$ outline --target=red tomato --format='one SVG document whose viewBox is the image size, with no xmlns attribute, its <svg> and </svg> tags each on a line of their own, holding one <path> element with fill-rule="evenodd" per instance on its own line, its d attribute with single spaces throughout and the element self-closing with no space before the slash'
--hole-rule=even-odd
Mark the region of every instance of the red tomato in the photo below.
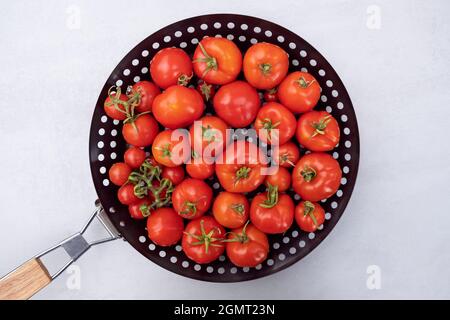
<svg viewBox="0 0 450 320">
<path fill-rule="evenodd" d="M 325 220 L 325 212 L 323 208 L 317 203 L 313 203 L 309 201 L 302 201 L 295 207 L 295 219 L 300 229 L 306 232 L 313 232 L 317 230 L 319 226 L 323 224 Z"/>
<path fill-rule="evenodd" d="M 269 187 L 267 192 L 256 195 L 252 201 L 250 211 L 250 220 L 257 228 L 263 232 L 270 234 L 276 234 L 286 232 L 291 226 L 294 219 L 294 203 L 290 196 L 284 193 L 279 194 L 276 187 Z"/>
<path fill-rule="evenodd" d="M 188 136 L 180 130 L 166 130 L 159 133 L 154 140 L 152 147 L 152 152 L 153 156 L 158 163 L 163 165 L 167 167 L 175 167 L 187 162 L 189 159 L 191 154 L 191 150 Z"/>
<path fill-rule="evenodd" d="M 178 48 L 173 47 L 159 50 L 150 63 L 150 73 L 153 80 L 159 87 L 165 89 L 171 86 L 179 84 L 180 85 L 187 85 L 193 74 L 192 65 L 190 58 L 186 52 Z"/>
<path fill-rule="evenodd" d="M 270 186 L 269 185 L 277 187 L 279 192 L 283 192 L 289 189 L 291 184 L 291 174 L 286 168 L 282 167 L 277 167 L 275 172 L 266 176 L 265 182 L 266 186 Z"/>
<path fill-rule="evenodd" d="M 203 180 L 211 177 L 214 175 L 215 169 L 214 163 L 210 163 L 205 161 L 203 157 L 193 157 L 190 162 L 189 161 L 186 165 L 186 170 L 187 172 L 192 178 L 199 179 Z"/>
<path fill-rule="evenodd" d="M 164 178 L 169 179 L 172 183 L 173 185 L 177 185 L 181 183 L 184 179 L 185 175 L 185 172 L 182 166 L 178 166 L 174 167 L 164 167 L 162 171 L 162 178 Z"/>
<path fill-rule="evenodd" d="M 107 115 L 111 118 L 122 121 L 127 118 L 126 106 L 128 106 L 128 97 L 124 94 L 121 93 L 120 87 L 112 87 L 109 91 L 106 99 L 104 103 L 104 110 Z"/>
<path fill-rule="evenodd" d="M 278 97 L 277 90 L 278 92 L 277 88 L 273 88 L 265 91 L 263 96 L 265 101 L 268 102 L 278 102 Z"/>
<path fill-rule="evenodd" d="M 289 110 L 279 103 L 273 102 L 268 102 L 258 112 L 254 126 L 260 139 L 269 144 L 276 143 L 281 145 L 289 141 L 294 136 L 297 124 L 295 116 Z"/>
<path fill-rule="evenodd" d="M 161 93 L 160 89 L 156 85 L 149 81 L 140 81 L 135 84 L 132 87 L 131 93 L 132 99 L 135 94 L 138 103 L 135 107 L 135 111 L 141 113 L 145 112 L 149 112 L 152 110 L 152 106 L 154 98 Z"/>
<path fill-rule="evenodd" d="M 299 149 L 296 144 L 292 142 L 288 142 L 275 148 L 273 152 L 274 162 L 279 165 L 286 168 L 294 167 L 300 157 L 300 153 Z"/>
<path fill-rule="evenodd" d="M 122 128 L 122 134 L 126 142 L 131 145 L 138 147 L 143 147 L 148 146 L 152 144 L 159 130 L 158 124 L 152 116 L 148 114 L 142 114 L 144 115 L 139 115 L 133 120 L 124 124 Z"/>
<path fill-rule="evenodd" d="M 242 81 L 236 81 L 221 87 L 217 92 L 213 100 L 214 109 L 219 117 L 233 127 L 238 128 L 245 127 L 251 124 L 255 119 L 261 103 L 257 91 L 247 83 Z"/>
<path fill-rule="evenodd" d="M 226 245 L 226 253 L 232 263 L 239 267 L 254 267 L 266 260 L 269 250 L 269 244 L 267 236 L 253 225 L 249 224 L 242 228 L 232 230 L 228 236 L 228 241 Z"/>
<path fill-rule="evenodd" d="M 125 184 L 119 188 L 118 193 L 118 198 L 121 203 L 125 205 L 130 205 L 140 200 L 141 199 L 137 197 L 134 192 L 134 185 L 129 183 Z"/>
<path fill-rule="evenodd" d="M 193 60 L 194 71 L 197 76 L 206 82 L 211 84 L 222 85 L 234 81 L 237 77 L 241 70 L 242 64 L 242 55 L 238 47 L 231 41 L 225 38 L 206 37 L 201 40 L 194 53 Z"/>
<path fill-rule="evenodd" d="M 194 219 L 201 216 L 210 208 L 212 200 L 213 194 L 211 187 L 202 180 L 188 178 L 176 186 L 172 194 L 172 200 L 173 208 L 183 217 L 187 219 Z"/>
<path fill-rule="evenodd" d="M 112 165 L 109 171 L 109 180 L 114 184 L 118 186 L 121 186 L 126 183 L 131 172 L 132 171 L 130 167 L 125 163 L 120 162 Z"/>
<path fill-rule="evenodd" d="M 281 83 L 278 88 L 278 95 L 280 102 L 294 113 L 303 113 L 311 110 L 316 106 L 321 94 L 321 89 L 319 84 L 315 78 L 311 74 L 303 72 L 297 71 L 288 75 Z"/>
<path fill-rule="evenodd" d="M 204 110 L 204 103 L 200 94 L 194 89 L 176 85 L 178 86 L 172 86 L 167 89 L 161 94 L 156 97 L 153 104 L 153 113 L 157 121 L 167 128 L 174 129 L 190 126 L 194 121 L 200 118 Z"/>
<path fill-rule="evenodd" d="M 136 147 L 132 146 L 126 150 L 124 154 L 124 159 L 125 163 L 129 165 L 131 168 L 135 169 L 139 168 L 144 161 L 146 157 L 146 153 L 143 149 Z"/>
<path fill-rule="evenodd" d="M 248 201 L 245 195 L 235 193 L 227 192 L 221 192 L 215 199 L 213 205 L 212 211 L 215 219 L 223 226 L 227 228 L 238 228 L 243 226 L 247 222 L 249 215 L 250 210 Z"/>
<path fill-rule="evenodd" d="M 339 126 L 335 118 L 332 117 L 328 112 L 322 111 L 311 111 L 304 114 L 299 118 L 296 133 L 297 140 L 306 148 L 312 151 L 329 151 L 335 148 L 339 141 L 340 135 L 340 131 Z"/>
<path fill-rule="evenodd" d="M 220 183 L 226 191 L 243 193 L 253 191 L 259 187 L 263 182 L 265 178 L 263 172 L 267 166 L 265 157 L 259 147 L 248 142 L 240 141 L 238 142 L 233 142 L 219 158 L 216 163 L 216 174 Z"/>
<path fill-rule="evenodd" d="M 287 53 L 281 48 L 273 44 L 262 42 L 253 45 L 248 49 L 244 56 L 243 67 L 245 78 L 252 86 L 258 89 L 271 89 L 278 85 L 285 77 L 288 71 L 289 62 Z"/>
<path fill-rule="evenodd" d="M 220 118 L 213 116 L 204 116 L 204 117 L 195 122 L 190 128 L 190 138 L 192 149 L 200 156 L 204 156 L 206 160 L 212 158 L 221 153 L 227 144 L 226 130 L 228 129 L 228 125 Z"/>
<path fill-rule="evenodd" d="M 149 216 L 150 214 L 150 207 L 152 203 L 151 199 L 147 198 L 142 198 L 144 199 L 139 199 L 138 201 L 131 204 L 128 208 L 131 217 L 138 220 L 143 219 Z"/>
<path fill-rule="evenodd" d="M 330 155 L 325 153 L 313 153 L 315 152 L 303 156 L 300 160 L 299 160 L 294 169 L 292 175 L 293 187 L 296 193 L 300 195 L 303 200 L 318 201 L 328 198 L 334 194 L 339 188 L 342 172 L 338 162 Z"/>
<path fill-rule="evenodd" d="M 222 241 L 225 236 L 225 230 L 212 216 L 205 216 L 204 217 L 198 218 L 189 222 L 186 227 L 182 239 L 182 248 L 187 257 L 199 264 L 204 264 L 209 263 L 219 258 L 219 256 L 224 252 L 225 247 Z"/>
<path fill-rule="evenodd" d="M 202 80 L 199 80 L 196 88 L 198 92 L 202 95 L 203 98 L 206 102 L 211 100 L 214 96 L 216 91 L 214 86 L 210 84 L 208 84 Z"/>
<path fill-rule="evenodd" d="M 183 234 L 184 226 L 183 219 L 171 208 L 160 208 L 153 211 L 147 220 L 147 225 L 148 237 L 156 244 L 162 246 L 170 246 L 175 244 L 182 238 Z"/>
</svg>

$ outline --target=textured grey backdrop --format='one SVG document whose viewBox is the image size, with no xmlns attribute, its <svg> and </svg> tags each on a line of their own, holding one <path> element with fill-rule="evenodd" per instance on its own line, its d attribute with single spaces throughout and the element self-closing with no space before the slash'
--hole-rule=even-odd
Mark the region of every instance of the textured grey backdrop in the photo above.
<svg viewBox="0 0 450 320">
<path fill-rule="evenodd" d="M 5 273 L 39 251 L 77 230 L 91 212 L 96 197 L 90 175 L 88 159 L 88 136 L 92 109 L 105 79 L 128 50 L 152 32 L 168 24 L 187 17 L 208 13 L 227 12 L 255 15 L 283 25 L 305 38 L 325 56 L 341 76 L 352 98 L 358 116 L 361 138 L 361 159 L 359 176 L 353 196 L 343 217 L 329 237 L 308 257 L 283 272 L 256 281 L 234 284 L 205 283 L 181 277 L 164 270 L 148 261 L 122 240 L 92 249 L 76 263 L 80 273 L 80 289 L 75 288 L 70 274 L 64 274 L 35 297 L 39 299 L 181 298 L 450 298 L 450 211 L 447 203 L 450 193 L 450 138 L 448 122 L 450 118 L 449 75 L 450 37 L 450 1 L 276 1 L 277 5 L 263 0 L 218 2 L 191 0 L 189 6 L 176 1 L 31 1 L 2 1 L 0 7 L 3 18 L 0 23 L 0 82 L 1 104 L 0 131 L 0 216 L 0 275 Z M 368 266 L 377 265 L 381 271 L 381 289 L 372 291 L 366 286 Z"/>
</svg>

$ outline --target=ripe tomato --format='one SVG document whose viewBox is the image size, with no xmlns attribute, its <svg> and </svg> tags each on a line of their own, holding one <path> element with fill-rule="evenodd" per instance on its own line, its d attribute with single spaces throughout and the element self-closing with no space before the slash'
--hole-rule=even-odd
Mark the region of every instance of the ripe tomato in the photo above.
<svg viewBox="0 0 450 320">
<path fill-rule="evenodd" d="M 126 183 L 131 172 L 132 171 L 130 167 L 125 163 L 120 162 L 112 165 L 109 171 L 109 180 L 114 184 L 118 186 L 121 186 Z"/>
<path fill-rule="evenodd" d="M 324 223 L 325 219 L 325 212 L 323 208 L 317 203 L 313 203 L 309 201 L 302 201 L 295 207 L 295 219 L 300 229 L 306 232 L 312 232 L 316 231 L 318 227 Z"/>
<path fill-rule="evenodd" d="M 269 234 L 276 234 L 286 232 L 291 226 L 294 219 L 294 203 L 290 196 L 283 193 L 279 194 L 276 187 L 269 186 L 268 191 L 267 192 L 256 195 L 252 201 L 250 211 L 250 221 L 260 230 Z"/>
<path fill-rule="evenodd" d="M 156 97 L 153 103 L 153 113 L 157 121 L 167 128 L 174 129 L 190 126 L 194 121 L 201 117 L 204 110 L 204 103 L 200 94 L 194 89 L 178 85 L 172 86 L 167 89 L 161 94 Z"/>
<path fill-rule="evenodd" d="M 187 85 L 193 74 L 191 60 L 187 53 L 181 49 L 172 47 L 163 49 L 157 52 L 150 63 L 150 73 L 153 80 L 160 88 L 165 89 L 171 86 L 179 84 L 180 85 Z"/>
<path fill-rule="evenodd" d="M 299 118 L 296 133 L 296 138 L 303 146 L 312 151 L 329 151 L 336 147 L 339 141 L 340 135 L 340 131 L 339 126 L 335 118 L 331 116 L 328 112 L 322 111 L 311 111 L 304 114 Z"/>
<path fill-rule="evenodd" d="M 166 130 L 159 133 L 154 140 L 152 147 L 152 152 L 153 156 L 158 163 L 163 165 L 167 167 L 175 167 L 187 162 L 191 154 L 191 150 L 188 136 L 180 130 Z"/>
<path fill-rule="evenodd" d="M 204 116 L 204 117 L 195 122 L 190 128 L 190 139 L 192 148 L 199 156 L 203 156 L 206 160 L 212 158 L 223 151 L 227 143 L 226 129 L 228 129 L 228 125 L 220 118 L 213 116 Z"/>
<path fill-rule="evenodd" d="M 128 97 L 124 94 L 121 93 L 120 87 L 112 87 L 108 92 L 108 96 L 104 103 L 104 110 L 107 115 L 111 118 L 122 121 L 127 118 L 126 106 L 128 105 Z"/>
<path fill-rule="evenodd" d="M 245 195 L 235 193 L 227 192 L 221 192 L 215 199 L 213 205 L 212 211 L 215 219 L 223 226 L 227 228 L 232 228 L 232 229 L 241 227 L 247 222 L 249 215 L 250 210 L 248 201 Z"/>
<path fill-rule="evenodd" d="M 186 227 L 182 239 L 182 248 L 187 257 L 199 264 L 209 263 L 219 258 L 219 256 L 224 252 L 225 247 L 222 241 L 225 235 L 225 230 L 212 216 L 205 216 L 204 217 L 198 218 L 189 222 Z"/>
<path fill-rule="evenodd" d="M 278 95 L 280 102 L 294 113 L 303 113 L 312 110 L 316 105 L 319 100 L 321 88 L 318 82 L 311 74 L 303 72 L 297 71 L 288 75 L 281 83 L 278 88 Z"/>
<path fill-rule="evenodd" d="M 153 211 L 147 220 L 147 225 L 148 237 L 156 244 L 162 246 L 170 246 L 175 244 L 182 238 L 183 234 L 184 226 L 183 219 L 171 208 L 160 208 Z"/>
<path fill-rule="evenodd" d="M 299 149 L 296 144 L 292 142 L 288 142 L 275 148 L 273 152 L 274 162 L 279 165 L 286 168 L 294 167 L 300 157 L 300 153 Z"/>
<path fill-rule="evenodd" d="M 264 93 L 263 97 L 266 102 L 278 102 L 278 97 L 277 90 L 278 92 L 277 88 L 271 88 L 273 89 L 266 90 Z"/>
<path fill-rule="evenodd" d="M 122 134 L 126 142 L 131 145 L 138 147 L 143 147 L 148 146 L 152 144 L 159 130 L 158 124 L 152 116 L 148 114 L 144 114 L 142 115 L 138 115 L 135 119 L 128 122 L 123 125 L 122 130 Z"/>
<path fill-rule="evenodd" d="M 187 172 L 192 178 L 199 179 L 203 180 L 211 177 L 214 175 L 215 169 L 214 163 L 210 163 L 205 161 L 203 157 L 198 156 L 192 158 L 191 161 L 186 164 L 186 170 Z"/>
<path fill-rule="evenodd" d="M 198 82 L 196 89 L 202 95 L 203 99 L 207 102 L 211 100 L 214 96 L 216 91 L 214 86 L 205 82 L 204 81 L 200 79 Z"/>
<path fill-rule="evenodd" d="M 124 159 L 125 163 L 129 165 L 131 168 L 135 169 L 139 168 L 144 161 L 146 157 L 146 153 L 143 149 L 136 147 L 132 146 L 126 150 L 124 154 Z"/>
<path fill-rule="evenodd" d="M 152 110 L 152 106 L 154 98 L 161 93 L 160 89 L 156 85 L 149 81 L 140 81 L 132 86 L 131 92 L 131 96 L 138 95 L 137 100 L 139 102 L 136 106 L 134 110 L 140 113 L 145 112 L 149 112 Z"/>
<path fill-rule="evenodd" d="M 176 186 L 172 194 L 172 200 L 173 208 L 183 217 L 187 219 L 194 219 L 201 216 L 210 208 L 212 200 L 213 194 L 211 187 L 202 180 L 188 178 Z"/>
<path fill-rule="evenodd" d="M 196 49 L 193 56 L 193 65 L 195 74 L 206 82 L 211 84 L 222 85 L 234 81 L 237 77 L 241 70 L 242 64 L 242 55 L 238 47 L 231 41 L 225 38 L 206 37 L 201 40 Z"/>
<path fill-rule="evenodd" d="M 273 186 L 277 187 L 279 192 L 283 192 L 289 189 L 291 184 L 291 174 L 286 168 L 279 166 L 281 167 L 277 167 L 277 171 L 272 174 L 267 175 L 265 181 L 266 186 L 272 185 Z"/>
<path fill-rule="evenodd" d="M 162 178 L 164 178 L 169 179 L 172 183 L 173 185 L 177 185 L 181 183 L 184 179 L 185 175 L 185 172 L 182 166 L 178 166 L 174 167 L 164 167 L 162 171 Z"/>
<path fill-rule="evenodd" d="M 267 165 L 265 157 L 259 147 L 248 142 L 242 141 L 234 142 L 228 146 L 224 154 L 220 155 L 216 163 L 216 174 L 220 183 L 226 191 L 243 193 L 252 191 L 258 188 L 263 182 L 265 178 L 263 171 Z"/>
<path fill-rule="evenodd" d="M 294 169 L 292 175 L 293 187 L 296 193 L 300 195 L 303 200 L 318 201 L 328 198 L 334 194 L 339 188 L 342 172 L 338 162 L 330 155 L 325 153 L 313 153 L 315 152 L 303 156 L 300 160 L 299 160 Z"/>
<path fill-rule="evenodd" d="M 147 198 L 140 199 L 136 202 L 135 202 L 128 206 L 128 210 L 130 214 L 131 217 L 138 220 L 143 219 L 149 216 L 150 214 L 150 207 L 152 203 L 151 199 Z"/>
<path fill-rule="evenodd" d="M 137 197 L 134 192 L 134 186 L 135 185 L 128 183 L 121 186 L 118 191 L 118 199 L 122 204 L 126 205 L 130 205 L 140 200 L 141 199 Z"/>
<path fill-rule="evenodd" d="M 277 143 L 281 145 L 289 141 L 294 136 L 297 124 L 295 116 L 293 115 L 291 111 L 280 104 L 275 102 L 268 102 L 258 111 L 254 126 L 260 139 L 268 144 Z M 278 131 L 274 131 L 275 128 Z"/>
<path fill-rule="evenodd" d="M 264 232 L 260 231 L 253 225 L 249 224 L 242 228 L 232 230 L 228 236 L 228 242 L 226 244 L 226 253 L 232 263 L 239 267 L 254 267 L 266 260 L 269 250 L 269 244 L 268 239 Z"/>
<path fill-rule="evenodd" d="M 271 89 L 278 85 L 285 77 L 288 71 L 289 62 L 287 53 L 281 48 L 273 44 L 262 42 L 253 45 L 248 49 L 244 56 L 243 67 L 245 78 L 252 86 L 258 89 Z"/>
<path fill-rule="evenodd" d="M 257 91 L 247 83 L 243 81 L 236 81 L 221 87 L 217 92 L 213 100 L 214 109 L 219 117 L 233 127 L 238 128 L 245 127 L 251 124 L 255 119 L 261 103 Z"/>
</svg>

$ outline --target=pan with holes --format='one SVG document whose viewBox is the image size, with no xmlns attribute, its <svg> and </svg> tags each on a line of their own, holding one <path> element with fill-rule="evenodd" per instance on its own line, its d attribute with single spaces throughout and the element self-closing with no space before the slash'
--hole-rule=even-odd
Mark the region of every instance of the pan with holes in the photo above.
<svg viewBox="0 0 450 320">
<path fill-rule="evenodd" d="M 350 98 L 341 80 L 333 68 L 318 51 L 296 34 L 276 24 L 254 17 L 230 14 L 214 14 L 190 18 L 172 24 L 151 35 L 140 43 L 127 54 L 113 71 L 104 85 L 94 110 L 90 131 L 89 152 L 92 176 L 99 199 L 96 210 L 85 227 L 79 232 L 27 262 L 0 280 L 0 298 L 28 298 L 51 281 L 91 246 L 121 237 L 144 256 L 164 268 L 181 275 L 200 280 L 219 282 L 234 282 L 259 278 L 279 271 L 297 262 L 319 245 L 331 231 L 342 215 L 354 188 L 359 162 L 359 136 L 356 117 Z M 252 44 L 263 41 L 275 43 L 283 48 L 289 55 L 291 71 L 299 69 L 313 74 L 322 86 L 321 98 L 316 109 L 329 111 L 338 121 L 343 133 L 339 144 L 332 154 L 339 162 L 343 172 L 340 188 L 335 195 L 321 203 L 326 211 L 326 221 L 316 233 L 303 233 L 295 225 L 283 235 L 270 236 L 271 249 L 267 260 L 262 264 L 254 268 L 236 268 L 225 257 L 206 265 L 199 265 L 189 260 L 182 251 L 180 245 L 168 248 L 158 247 L 146 237 L 145 222 L 131 219 L 126 207 L 119 203 L 116 196 L 117 188 L 109 182 L 107 172 L 110 167 L 125 150 L 126 144 L 120 134 L 121 124 L 107 117 L 103 110 L 103 102 L 110 87 L 114 85 L 126 87 L 140 80 L 149 79 L 149 61 L 160 48 L 173 46 L 182 48 L 192 55 L 197 43 L 205 36 L 226 37 L 236 43 L 243 52 Z M 70 260 L 51 276 L 39 258 L 60 246 L 68 253 Z M 109 237 L 90 243 L 85 240 L 83 233 L 91 221 L 97 217 L 109 232 Z M 219 191 L 220 185 L 215 180 L 209 181 L 215 192 Z M 300 197 L 291 191 L 291 195 L 297 203 Z"/>
</svg>

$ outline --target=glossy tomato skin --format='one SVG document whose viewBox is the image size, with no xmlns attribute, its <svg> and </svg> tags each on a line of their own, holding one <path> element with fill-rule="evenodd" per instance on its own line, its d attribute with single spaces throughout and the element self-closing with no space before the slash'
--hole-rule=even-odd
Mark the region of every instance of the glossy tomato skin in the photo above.
<svg viewBox="0 0 450 320">
<path fill-rule="evenodd" d="M 300 157 L 300 153 L 299 149 L 296 144 L 290 141 L 286 143 L 275 148 L 273 152 L 274 156 L 274 162 L 282 167 L 289 168 L 295 167 L 295 165 L 298 161 Z"/>
<path fill-rule="evenodd" d="M 269 250 L 269 244 L 268 239 L 264 232 L 261 231 L 251 224 L 250 224 L 245 227 L 245 237 L 238 237 L 244 233 L 244 228 L 240 228 L 232 230 L 228 237 L 229 240 L 235 240 L 226 244 L 226 252 L 228 257 L 235 266 L 242 267 L 254 267 L 266 260 Z"/>
<path fill-rule="evenodd" d="M 126 183 L 131 172 L 132 171 L 130 167 L 125 163 L 120 162 L 112 165 L 109 171 L 109 180 L 114 184 L 118 186 L 121 186 Z"/>
<path fill-rule="evenodd" d="M 182 166 L 178 166 L 174 167 L 164 167 L 162 171 L 162 178 L 164 178 L 169 179 L 172 183 L 173 185 L 177 185 L 181 183 L 184 179 L 185 175 L 185 172 Z"/>
<path fill-rule="evenodd" d="M 216 90 L 214 85 L 210 84 L 207 83 L 200 79 L 198 82 L 196 89 L 202 96 L 205 102 L 211 101 L 214 96 L 216 91 Z"/>
<path fill-rule="evenodd" d="M 222 152 L 228 142 L 226 133 L 228 126 L 223 120 L 215 116 L 205 116 L 198 120 L 191 126 L 189 131 L 191 144 L 192 148 L 198 156 L 203 156 L 207 159 L 213 158 L 218 154 Z"/>
<path fill-rule="evenodd" d="M 154 99 L 153 106 L 153 113 L 157 121 L 165 127 L 172 129 L 188 127 L 196 120 L 200 118 L 204 110 L 204 104 L 203 99 L 199 93 L 194 89 L 178 85 L 176 85 L 168 88 Z"/>
<path fill-rule="evenodd" d="M 156 96 L 161 93 L 160 89 L 153 83 L 149 81 L 140 81 L 132 86 L 132 94 L 139 94 L 140 98 L 140 103 L 135 107 L 135 111 L 140 113 L 145 112 L 151 112 L 152 108 L 153 101 Z"/>
<path fill-rule="evenodd" d="M 210 186 L 203 181 L 203 180 L 188 178 L 176 186 L 172 194 L 172 201 L 173 207 L 181 217 L 188 219 L 194 219 L 202 216 L 210 207 L 212 202 L 213 192 Z"/>
<path fill-rule="evenodd" d="M 219 258 L 219 256 L 225 251 L 225 246 L 222 242 L 225 236 L 225 230 L 212 216 L 204 216 L 191 221 L 186 226 L 182 239 L 182 248 L 187 257 L 197 263 L 202 264 L 209 263 Z M 199 243 L 198 237 L 203 238 L 202 225 L 205 234 L 213 233 L 208 243 L 210 243 L 207 251 L 205 243 Z"/>
<path fill-rule="evenodd" d="M 150 63 L 150 73 L 153 80 L 160 88 L 165 89 L 173 85 L 182 84 L 186 85 L 193 74 L 192 64 L 189 56 L 184 50 L 172 47 L 159 50 Z"/>
<path fill-rule="evenodd" d="M 146 153 L 143 149 L 136 147 L 132 146 L 126 150 L 124 154 L 124 162 L 129 165 L 132 169 L 136 169 L 139 168 L 144 161 L 146 157 Z"/>
<path fill-rule="evenodd" d="M 213 176 L 215 171 L 215 168 L 214 163 L 208 163 L 202 158 L 198 158 L 194 159 L 190 159 L 192 160 L 186 164 L 186 170 L 190 177 L 203 180 L 207 179 Z"/>
<path fill-rule="evenodd" d="M 167 167 L 175 167 L 187 162 L 191 154 L 191 150 L 188 136 L 181 131 L 171 130 L 163 130 L 156 136 L 152 145 L 152 154 L 154 158 L 158 163 Z"/>
<path fill-rule="evenodd" d="M 126 142 L 131 145 L 138 147 L 143 147 L 151 145 L 159 131 L 158 125 L 155 119 L 149 114 L 144 114 L 138 116 L 134 121 L 134 126 L 131 122 L 123 124 L 122 130 L 122 134 Z"/>
<path fill-rule="evenodd" d="M 312 111 L 302 114 L 298 121 L 296 132 L 296 137 L 300 144 L 312 151 L 319 151 L 317 152 L 329 151 L 335 148 L 339 141 L 340 137 L 340 131 L 339 126 L 335 118 L 325 111 Z"/>
<path fill-rule="evenodd" d="M 222 155 L 220 155 L 216 162 L 215 172 L 218 179 L 223 188 L 227 191 L 241 193 L 254 191 L 262 184 L 265 178 L 263 172 L 267 166 L 265 156 L 258 146 L 255 145 L 248 142 L 240 141 L 238 142 L 233 142 Z"/>
<path fill-rule="evenodd" d="M 241 194 L 228 192 L 224 191 L 219 194 L 215 199 L 213 205 L 212 211 L 215 219 L 224 227 L 233 229 L 242 227 L 247 221 L 249 216 L 250 208 L 247 198 Z"/>
<path fill-rule="evenodd" d="M 139 199 L 139 200 L 129 205 L 128 208 L 130 215 L 133 219 L 140 220 L 146 218 L 150 213 L 150 207 L 152 202 L 151 199 L 150 199 L 146 197 L 146 198 Z"/>
<path fill-rule="evenodd" d="M 130 205 L 140 200 L 141 199 L 137 197 L 134 192 L 134 185 L 129 183 L 127 183 L 120 187 L 118 191 L 118 199 L 122 204 L 126 205 Z"/>
<path fill-rule="evenodd" d="M 269 185 L 278 187 L 278 191 L 281 192 L 287 191 L 290 188 L 291 184 L 291 174 L 286 168 L 282 167 L 278 167 L 276 171 L 274 173 L 266 175 L 265 183 L 268 187 Z"/>
<path fill-rule="evenodd" d="M 125 112 L 125 108 L 123 104 L 119 102 L 117 102 L 115 107 L 110 97 L 109 96 L 105 99 L 104 106 L 104 110 L 107 115 L 111 118 L 117 120 L 124 121 L 127 117 L 127 116 Z M 120 94 L 119 96 L 119 100 L 122 101 L 126 102 L 128 101 L 128 97 L 124 94 Z M 124 111 L 123 112 L 119 111 L 120 110 Z M 118 111 L 117 108 L 119 109 Z"/>
<path fill-rule="evenodd" d="M 194 53 L 193 58 L 193 65 L 195 74 L 209 84 L 222 85 L 229 83 L 235 80 L 241 71 L 242 65 L 242 55 L 238 47 L 231 41 L 225 38 L 206 37 L 201 40 Z M 208 60 L 210 65 L 215 65 L 211 68 L 208 67 Z"/>
<path fill-rule="evenodd" d="M 280 145 L 289 141 L 294 135 L 296 130 L 297 122 L 295 117 L 289 109 L 278 103 L 274 102 L 268 102 L 258 111 L 254 126 L 260 139 L 268 144 L 276 143 Z"/>
<path fill-rule="evenodd" d="M 250 125 L 255 119 L 261 103 L 259 96 L 256 90 L 247 83 L 243 81 L 236 81 L 221 87 L 217 92 L 213 100 L 213 105 L 217 115 L 234 128 L 241 128 Z"/>
<path fill-rule="evenodd" d="M 288 75 L 281 83 L 278 88 L 278 95 L 280 102 L 294 113 L 301 113 L 311 111 L 316 106 L 320 96 L 320 86 L 316 79 L 311 74 L 303 72 L 297 71 Z"/>
<path fill-rule="evenodd" d="M 258 229 L 267 234 L 278 234 L 287 231 L 292 225 L 294 218 L 294 203 L 290 196 L 281 192 L 278 197 L 278 201 L 276 205 L 270 208 L 266 208 L 261 206 L 267 199 L 267 193 L 259 193 L 252 201 L 250 211 L 250 220 Z"/>
<path fill-rule="evenodd" d="M 300 229 L 306 232 L 313 232 L 317 230 L 319 226 L 323 224 L 325 220 L 325 212 L 321 205 L 315 202 L 302 201 L 295 207 L 295 219 Z M 312 214 L 314 217 L 313 219 Z"/>
<path fill-rule="evenodd" d="M 307 200 L 315 202 L 328 198 L 334 194 L 338 190 L 342 176 L 342 172 L 338 162 L 329 154 L 313 152 L 304 156 L 299 160 L 294 169 L 292 175 L 292 183 L 295 191 L 303 200 Z"/>
<path fill-rule="evenodd" d="M 170 246 L 175 244 L 182 238 L 183 234 L 184 226 L 183 219 L 171 208 L 163 208 L 155 209 L 147 219 L 147 225 L 148 237 L 156 244 L 162 246 Z"/>
<path fill-rule="evenodd" d="M 243 67 L 245 78 L 252 86 L 258 89 L 270 89 L 276 87 L 285 77 L 288 71 L 289 61 L 287 53 L 281 47 L 269 43 L 261 42 L 253 45 L 248 49 L 244 56 Z"/>
</svg>

